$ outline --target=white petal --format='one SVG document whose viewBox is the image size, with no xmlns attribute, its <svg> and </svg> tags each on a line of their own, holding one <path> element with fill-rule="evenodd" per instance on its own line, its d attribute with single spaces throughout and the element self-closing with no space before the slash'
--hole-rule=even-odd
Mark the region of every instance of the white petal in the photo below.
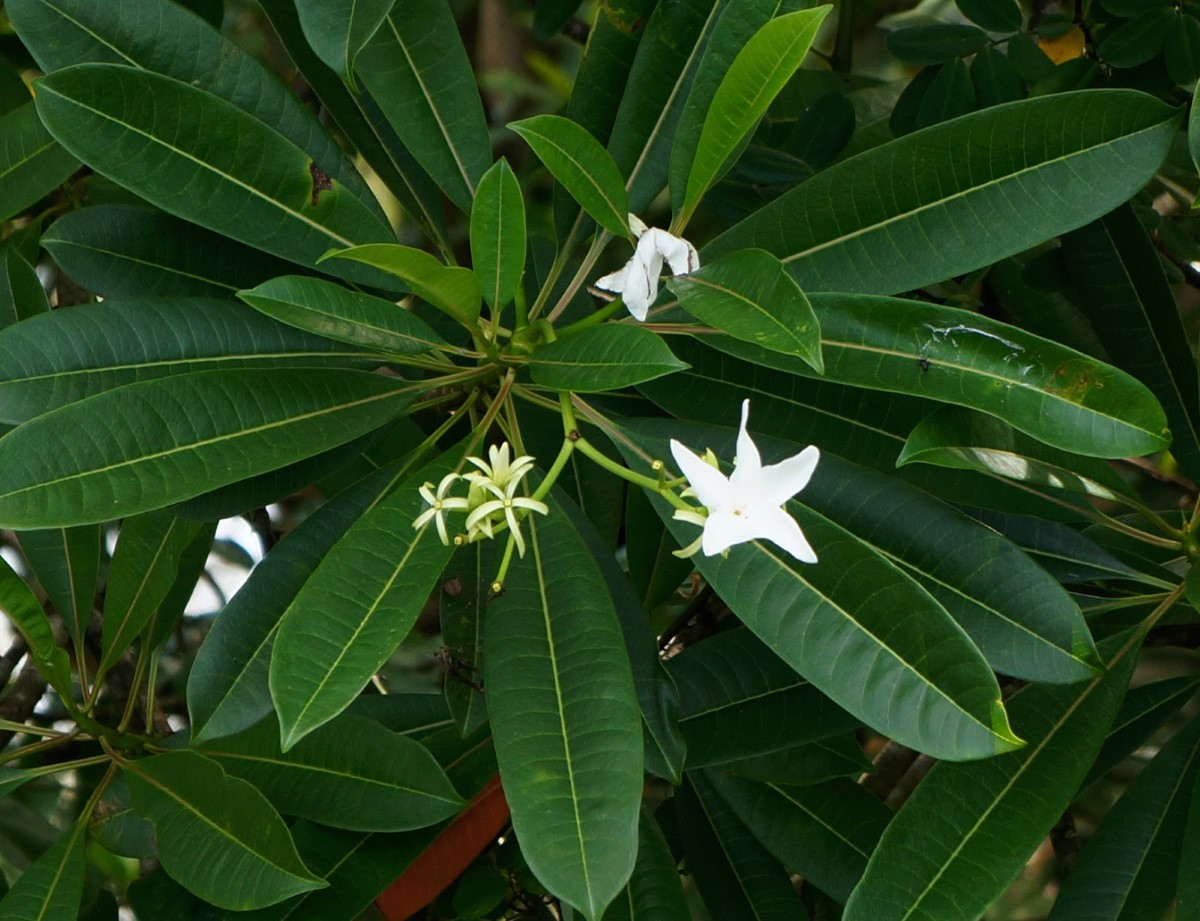
<svg viewBox="0 0 1200 921">
<path fill-rule="evenodd" d="M 656 248 L 668 263 L 673 274 L 680 275 L 687 274 L 699 268 L 699 259 L 697 251 L 691 243 L 684 239 L 675 236 L 665 231 L 656 229 L 649 232 L 654 234 Z"/>
<path fill-rule="evenodd" d="M 647 231 L 647 225 L 636 215 L 632 213 L 628 213 L 627 218 L 630 227 L 636 237 L 641 238 Z"/>
<path fill-rule="evenodd" d="M 728 512 L 712 512 L 706 521 L 703 534 L 702 549 L 706 556 L 719 554 L 733 545 L 753 540 L 760 536 L 759 530 L 750 519 Z"/>
<path fill-rule="evenodd" d="M 753 517 L 756 526 L 757 536 L 768 539 L 789 553 L 799 561 L 807 563 L 817 563 L 817 557 L 799 526 L 792 517 L 780 508 L 763 509 L 755 509 Z"/>
<path fill-rule="evenodd" d="M 749 486 L 753 490 L 752 481 L 756 480 L 761 470 L 761 458 L 757 448 L 747 431 L 750 400 L 745 399 L 742 406 L 742 416 L 736 446 L 735 469 L 730 481 L 739 486 Z"/>
<path fill-rule="evenodd" d="M 612 273 L 606 275 L 594 282 L 594 286 L 600 289 L 614 293 L 621 294 L 625 288 L 627 275 L 633 262 L 632 257 L 622 268 Z"/>
<path fill-rule="evenodd" d="M 755 495 L 756 502 L 761 501 L 763 505 L 780 506 L 797 494 L 807 485 L 819 461 L 819 449 L 815 446 L 809 446 L 798 454 L 772 465 L 764 467 L 759 474 L 759 485 Z"/>
<path fill-rule="evenodd" d="M 670 445 L 673 456 L 683 475 L 688 479 L 700 503 L 711 510 L 731 507 L 731 487 L 725 476 L 675 439 L 671 439 Z"/>
<path fill-rule="evenodd" d="M 652 254 L 648 262 L 642 260 L 639 256 L 641 248 L 639 244 L 639 252 L 630 262 L 622 296 L 625 304 L 636 320 L 645 321 L 649 308 L 657 297 L 662 260 L 656 252 Z"/>
</svg>

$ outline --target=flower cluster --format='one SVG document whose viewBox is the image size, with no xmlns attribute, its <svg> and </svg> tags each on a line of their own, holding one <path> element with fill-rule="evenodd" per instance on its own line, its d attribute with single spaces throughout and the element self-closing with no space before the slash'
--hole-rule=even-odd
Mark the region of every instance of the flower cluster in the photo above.
<svg viewBox="0 0 1200 921">
<path fill-rule="evenodd" d="M 487 461 L 477 457 L 468 457 L 467 461 L 478 469 L 465 474 L 451 473 L 442 478 L 435 491 L 432 481 L 425 483 L 418 491 L 429 507 L 413 521 L 413 527 L 418 529 L 433 521 L 443 544 L 451 543 L 446 521 L 447 512 L 466 512 L 466 535 L 454 537 L 454 543 L 471 542 L 483 538 L 493 539 L 497 526 L 508 526 L 519 554 L 524 557 L 525 545 L 516 510 L 549 514 L 546 503 L 517 493 L 522 481 L 534 467 L 534 457 L 520 456 L 510 460 L 510 445 L 506 442 L 498 446 L 490 446 Z M 469 487 L 466 497 L 450 495 L 451 490 L 460 481 L 466 481 Z"/>
<path fill-rule="evenodd" d="M 628 214 L 629 223 L 638 239 L 634 254 L 620 270 L 604 276 L 594 283 L 597 288 L 621 295 L 626 307 L 637 320 L 644 321 L 658 294 L 660 277 L 665 259 L 673 274 L 682 275 L 695 271 L 700 267 L 698 253 L 690 242 L 657 228 L 649 228 L 636 215 Z"/>
</svg>

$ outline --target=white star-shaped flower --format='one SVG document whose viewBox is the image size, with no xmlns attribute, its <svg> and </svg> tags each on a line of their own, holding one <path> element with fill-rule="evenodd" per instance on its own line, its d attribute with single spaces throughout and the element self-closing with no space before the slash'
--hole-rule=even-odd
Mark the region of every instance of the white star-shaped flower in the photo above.
<svg viewBox="0 0 1200 921">
<path fill-rule="evenodd" d="M 704 525 L 700 545 L 707 556 L 718 554 L 739 543 L 764 538 L 771 541 L 802 562 L 815 564 L 818 558 L 795 520 L 784 510 L 783 505 L 807 485 L 819 460 L 819 449 L 811 445 L 799 453 L 778 463 L 764 467 L 757 449 L 747 431 L 749 404 L 747 399 L 743 404 L 734 470 L 729 478 L 673 438 L 670 443 L 672 454 L 699 501 L 707 510 L 707 517 L 683 511 L 676 512 L 676 518 Z"/>
<path fill-rule="evenodd" d="M 483 536 L 493 538 L 493 524 L 506 522 L 512 533 L 519 555 L 524 557 L 525 545 L 515 510 L 521 509 L 546 515 L 549 511 L 548 506 L 539 500 L 519 495 L 517 491 L 526 475 L 534 468 L 534 457 L 523 455 L 510 461 L 510 445 L 506 441 L 502 445 L 489 447 L 489 463 L 473 456 L 466 459 L 481 471 L 464 474 L 473 487 L 469 499 L 470 511 L 466 520 L 469 540 Z"/>
<path fill-rule="evenodd" d="M 451 497 L 447 495 L 450 489 L 461 477 L 455 473 L 449 473 L 441 480 L 435 493 L 432 482 L 427 482 L 419 488 L 419 493 L 429 506 L 413 521 L 413 527 L 419 529 L 433 519 L 443 545 L 450 542 L 445 519 L 447 511 L 468 511 L 468 500 L 464 497 Z"/>
<path fill-rule="evenodd" d="M 633 255 L 621 269 L 604 276 L 595 282 L 595 287 L 620 295 L 631 314 L 639 321 L 645 321 L 649 308 L 657 298 L 664 259 L 674 275 L 684 275 L 697 270 L 700 266 L 698 253 L 691 243 L 658 228 L 649 228 L 635 215 L 629 214 L 630 227 L 639 239 Z"/>
</svg>

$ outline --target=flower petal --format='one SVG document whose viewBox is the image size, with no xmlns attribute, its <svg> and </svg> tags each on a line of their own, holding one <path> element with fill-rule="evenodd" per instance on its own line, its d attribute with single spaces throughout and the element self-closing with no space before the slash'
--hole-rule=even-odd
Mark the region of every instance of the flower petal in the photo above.
<svg viewBox="0 0 1200 921">
<path fill-rule="evenodd" d="M 671 438 L 670 445 L 672 454 L 681 471 L 691 485 L 699 502 L 711 510 L 730 508 L 732 501 L 731 484 L 720 471 L 712 467 L 696 454 L 676 440 Z"/>
<path fill-rule="evenodd" d="M 706 521 L 703 534 L 702 548 L 705 555 L 710 556 L 720 553 L 734 545 L 750 541 L 762 536 L 755 522 L 742 515 L 736 515 L 729 511 L 712 512 Z"/>
<path fill-rule="evenodd" d="M 628 272 L 622 294 L 624 302 L 632 315 L 639 321 L 645 321 L 649 308 L 657 298 L 662 264 L 662 257 L 653 246 L 645 247 L 641 241 L 628 266 Z"/>
<path fill-rule="evenodd" d="M 759 451 L 748 433 L 747 428 L 750 400 L 743 400 L 741 422 L 736 444 L 735 468 L 730 481 L 736 486 L 745 486 L 757 493 L 752 480 L 757 480 L 762 467 Z"/>
<path fill-rule="evenodd" d="M 596 288 L 618 294 L 620 294 L 624 291 L 628 274 L 633 261 L 632 257 L 621 269 L 603 276 L 593 283 Z"/>
<path fill-rule="evenodd" d="M 768 539 L 800 561 L 806 563 L 817 563 L 817 556 L 796 521 L 781 507 L 761 510 L 755 509 L 753 519 L 756 526 L 757 536 Z"/>
<path fill-rule="evenodd" d="M 636 215 L 628 212 L 627 216 L 628 224 L 636 237 L 641 238 L 647 231 L 647 225 Z"/>
<path fill-rule="evenodd" d="M 772 465 L 764 466 L 759 475 L 759 486 L 755 500 L 769 506 L 780 506 L 804 489 L 810 480 L 819 460 L 820 453 L 818 447 L 810 445 L 798 454 Z"/>
<path fill-rule="evenodd" d="M 648 232 L 654 235 L 655 246 L 658 251 L 668 263 L 673 274 L 678 275 L 684 275 L 699 269 L 699 259 L 698 254 L 694 246 L 686 240 L 675 236 L 666 231 L 655 229 Z"/>
</svg>

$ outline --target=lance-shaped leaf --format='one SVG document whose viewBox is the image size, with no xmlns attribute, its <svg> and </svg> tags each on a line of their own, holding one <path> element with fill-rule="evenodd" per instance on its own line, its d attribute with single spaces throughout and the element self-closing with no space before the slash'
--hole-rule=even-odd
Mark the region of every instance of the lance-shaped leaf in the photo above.
<svg viewBox="0 0 1200 921">
<path fill-rule="evenodd" d="M 796 786 L 816 785 L 832 779 L 874 772 L 873 764 L 865 755 L 852 732 L 794 746 L 779 751 L 737 760 L 722 765 L 722 770 L 736 776 L 768 783 Z"/>
<path fill-rule="evenodd" d="M 820 557 L 817 565 L 802 564 L 772 544 L 758 539 L 732 547 L 728 556 L 695 557 L 700 572 L 745 624 L 780 657 L 838 704 L 890 737 L 936 757 L 957 760 L 987 757 L 1021 745 L 1009 727 L 994 676 L 975 646 L 939 603 L 884 555 L 817 511 L 792 502 L 786 507 Z M 649 459 L 670 456 L 660 423 L 629 422 L 624 430 L 641 452 L 622 446 L 627 461 L 649 476 Z M 653 497 L 657 510 L 682 546 L 695 540 L 695 526 L 674 520 L 665 501 Z"/>
<path fill-rule="evenodd" d="M 523 138 L 561 186 L 572 196 L 597 223 L 615 235 L 630 237 L 628 221 L 628 201 L 623 178 L 611 156 L 587 130 L 569 119 L 553 115 L 542 115 L 509 124 L 508 127 Z"/>
<path fill-rule="evenodd" d="M 887 921 L 891 919 L 975 917 L 986 909 L 1020 870 L 1070 802 L 1117 709 L 1135 663 L 1142 636 L 1125 634 L 1100 646 L 1108 672 L 1081 684 L 1061 687 L 1030 685 L 1009 701 L 1014 726 L 1029 743 L 1023 749 L 980 762 L 936 765 L 893 819 L 846 908 L 846 921 Z"/>
<path fill-rule="evenodd" d="M 838 291 L 889 294 L 907 291 L 987 265 L 1093 220 L 1129 198 L 1154 175 L 1176 133 L 1177 111 L 1138 92 L 1106 89 L 1054 94 L 994 107 L 906 135 L 830 167 L 742 221 L 705 248 L 705 260 L 748 246 L 763 247 L 785 261 L 805 291 Z"/>
<path fill-rule="evenodd" d="M 603 921 L 639 921 L 643 918 L 653 918 L 659 921 L 688 921 L 691 917 L 680 880 L 677 864 L 658 825 L 648 813 L 643 811 L 640 817 L 637 858 L 630 880 L 603 916 Z"/>
<path fill-rule="evenodd" d="M 1200 766 L 1200 719 L 1194 718 L 1170 738 L 1110 810 L 1083 849 L 1083 855 L 1062 886 L 1050 916 L 1053 921 L 1078 921 L 1082 919 L 1131 917 L 1157 918 L 1165 913 L 1173 897 L 1194 783 Z"/>
<path fill-rule="evenodd" d="M 4 247 L 0 268 L 0 329 L 49 311 L 50 307 L 45 290 L 34 268 L 24 257 L 15 244 Z"/>
<path fill-rule="evenodd" d="M 819 373 L 823 371 L 820 325 L 811 304 L 779 260 L 763 250 L 750 249 L 736 252 L 687 275 L 673 276 L 667 283 L 684 310 L 711 326 L 733 337 L 771 350 L 799 356 Z"/>
<path fill-rule="evenodd" d="M 394 5 L 394 0 L 301 0 L 295 5 L 304 34 L 314 51 L 323 62 L 350 84 L 354 85 L 354 66 L 357 55 L 379 27 Z"/>
<path fill-rule="evenodd" d="M 452 470 L 461 455 L 453 451 L 419 470 L 404 486 L 366 512 L 329 551 L 295 597 L 281 621 L 271 654 L 270 673 L 271 695 L 279 715 L 282 747 L 286 752 L 307 734 L 335 717 L 350 704 L 410 630 L 453 552 L 441 543 L 432 520 L 415 529 L 412 524 L 426 505 L 417 488 L 426 481 L 437 482 Z"/>
<path fill-rule="evenodd" d="M 60 145 L 42 123 L 34 104 L 31 100 L 14 111 L 0 117 L 0 220 L 6 220 L 36 202 L 66 180 L 79 166 L 79 160 Z"/>
<path fill-rule="evenodd" d="M 1080 789 L 1084 789 L 1101 778 L 1142 745 L 1193 697 L 1200 682 L 1200 675 L 1186 675 L 1175 678 L 1152 682 L 1129 690 L 1113 720 L 1104 743 L 1089 769 Z"/>
<path fill-rule="evenodd" d="M 833 6 L 826 5 L 812 10 L 804 10 L 779 16 L 762 26 L 737 54 L 713 97 L 704 122 L 688 178 L 682 211 L 685 218 L 690 215 L 707 190 L 720 176 L 721 172 L 744 139 L 753 129 L 806 56 L 821 23 Z"/>
<path fill-rule="evenodd" d="M 84 847 L 88 822 L 81 818 L 54 844 L 25 870 L 0 902 L 0 916 L 13 921 L 46 921 L 77 916 L 83 892 L 85 872 Z"/>
<path fill-rule="evenodd" d="M 172 634 L 186 610 L 200 579 L 205 572 L 210 554 L 213 550 L 218 521 L 201 521 L 191 538 L 180 551 L 175 578 L 141 634 L 141 641 L 149 650 L 158 650 Z"/>
<path fill-rule="evenodd" d="M 1181 850 L 1177 891 L 1176 921 L 1196 921 L 1200 916 L 1200 880 L 1194 870 L 1200 857 L 1200 775 L 1193 782 L 1187 828 Z"/>
<path fill-rule="evenodd" d="M 6 560 L 0 559 L 0 610 L 25 641 L 30 657 L 46 678 L 64 699 L 70 699 L 71 677 L 70 662 L 66 652 L 56 645 L 50 623 L 44 611 L 29 587 Z"/>
<path fill-rule="evenodd" d="M 393 238 L 386 224 L 346 188 L 323 173 L 305 151 L 229 102 L 180 81 L 117 64 L 83 64 L 55 72 L 39 82 L 37 109 L 47 127 L 70 151 L 99 172 L 125 186 L 163 210 L 290 261 L 311 266 L 326 250 Z M 379 283 L 378 275 L 344 266 L 340 270 L 369 283 Z"/>
<path fill-rule="evenodd" d="M 789 868 L 840 902 L 845 902 L 866 868 L 867 863 L 891 817 L 891 811 L 864 787 L 848 779 L 832 780 L 819 785 L 802 787 L 778 784 L 764 784 L 711 771 L 704 774 L 716 791 L 765 848 Z"/>
<path fill-rule="evenodd" d="M 914 463 L 924 463 L 949 468 L 990 472 L 1054 494 L 1066 491 L 1098 499 L 1121 501 L 1130 497 L 1131 489 L 1110 466 L 1102 461 L 1054 449 L 1017 431 L 999 419 L 958 407 L 946 406 L 938 409 L 914 428 L 896 462 L 898 466 Z"/>
<path fill-rule="evenodd" d="M 433 178 L 459 209 L 468 214 L 477 184 L 493 159 L 479 92 L 450 7 L 440 0 L 398 0 L 357 59 L 357 74 L 408 151 Z"/>
<path fill-rule="evenodd" d="M 176 751 L 122 764 L 136 812 L 154 824 L 160 863 L 170 876 L 202 899 L 225 909 L 246 910 L 274 904 L 292 895 L 327 885 L 311 874 L 300 859 L 286 825 L 262 794 L 246 781 L 228 776 L 216 762 L 189 751 Z"/>
<path fill-rule="evenodd" d="M 501 594 L 489 606 L 485 648 L 485 683 L 497 757 L 518 840 L 530 869 L 552 893 L 577 908 L 590 921 L 597 921 L 627 882 L 633 869 L 643 773 L 643 745 L 639 711 L 629 663 L 611 598 L 584 542 L 551 495 L 549 516 L 528 518 L 530 548 L 522 560 L 513 562 Z"/>
<path fill-rule="evenodd" d="M 227 773 L 251 782 L 284 814 L 306 818 L 331 827 L 370 831 L 401 831 L 430 826 L 456 813 L 465 804 L 427 749 L 413 739 L 383 730 L 376 722 L 353 714 L 345 714 L 300 741 L 286 755 L 280 750 L 278 723 L 271 718 L 242 733 L 202 745 L 199 752 L 221 764 Z"/>
<path fill-rule="evenodd" d="M 427 252 L 398 244 L 369 244 L 343 250 L 326 253 L 323 259 L 346 260 L 373 266 L 402 280 L 416 294 L 458 321 L 469 325 L 475 322 L 479 316 L 482 291 L 479 280 L 471 270 L 459 267 L 447 267 Z"/>
<path fill-rule="evenodd" d="M 481 284 L 484 300 L 495 314 L 513 298 L 520 283 L 526 260 L 526 215 L 519 182 L 505 159 L 501 158 L 481 178 L 472 206 L 470 218 L 470 244 L 473 269 Z"/>
<path fill-rule="evenodd" d="M 201 523 L 177 518 L 164 512 L 150 512 L 124 520 L 109 570 L 104 602 L 102 654 L 99 670 L 105 672 L 150 621 L 175 582 L 184 548 L 201 530 Z"/>
<path fill-rule="evenodd" d="M 412 397 L 395 381 L 366 372 L 326 369 L 300 370 L 225 370 L 200 372 L 129 385 L 70 404 L 18 427 L 0 441 L 0 522 L 15 529 L 85 524 L 156 509 L 244 478 L 300 460 L 372 430 L 400 413 Z M 48 456 L 35 448 L 67 430 L 76 434 L 70 444 Z"/>
<path fill-rule="evenodd" d="M 285 276 L 272 279 L 251 290 L 238 292 L 238 297 L 262 313 L 288 325 L 331 339 L 369 349 L 403 355 L 420 353 L 447 345 L 426 323 L 405 309 L 389 301 L 349 289 L 327 280 L 297 276 Z"/>
<path fill-rule="evenodd" d="M 480 541 L 458 550 L 445 572 L 440 601 L 440 623 L 442 640 L 446 648 L 444 693 L 447 706 L 462 736 L 466 737 L 486 721 L 486 703 L 482 688 L 483 639 L 488 596 L 499 560 L 490 544 Z"/>
<path fill-rule="evenodd" d="M 266 255 L 156 209 L 130 205 L 112 204 L 87 207 L 68 213 L 54 222 L 39 241 L 71 279 L 91 292 L 109 298 L 189 295 L 202 298 L 228 298 L 237 290 L 294 270 L 293 264 Z"/>
<path fill-rule="evenodd" d="M 539 348 L 529 360 L 530 374 L 537 383 L 557 389 L 588 393 L 619 389 L 669 374 L 687 367 L 675 357 L 660 337 L 648 330 L 625 324 L 608 323 L 586 329 Z"/>
<path fill-rule="evenodd" d="M 1122 457 L 1159 451 L 1169 443 L 1166 416 L 1149 389 L 1127 373 L 1081 353 L 1000 322 L 956 308 L 903 299 L 859 295 L 817 294 L 810 299 L 820 316 L 826 379 L 854 386 L 913 394 L 972 408 L 994 416 L 1056 448 L 1097 457 Z M 733 340 L 717 341 L 721 349 L 796 373 L 812 374 L 803 362 Z"/>
<path fill-rule="evenodd" d="M 61 528 L 21 532 L 20 541 L 25 557 L 65 624 L 73 642 L 78 646 L 82 641 L 91 619 L 99 572 L 101 544 L 100 527 L 93 525 L 74 528 Z"/>
<path fill-rule="evenodd" d="M 402 475 L 403 468 L 393 463 L 374 473 L 312 513 L 263 559 L 216 619 L 200 649 L 189 675 L 187 697 L 193 742 L 230 735 L 257 723 L 272 710 L 268 680 L 271 646 L 280 619 L 299 590 L 330 549 L 364 512 L 386 495 Z"/>
</svg>

